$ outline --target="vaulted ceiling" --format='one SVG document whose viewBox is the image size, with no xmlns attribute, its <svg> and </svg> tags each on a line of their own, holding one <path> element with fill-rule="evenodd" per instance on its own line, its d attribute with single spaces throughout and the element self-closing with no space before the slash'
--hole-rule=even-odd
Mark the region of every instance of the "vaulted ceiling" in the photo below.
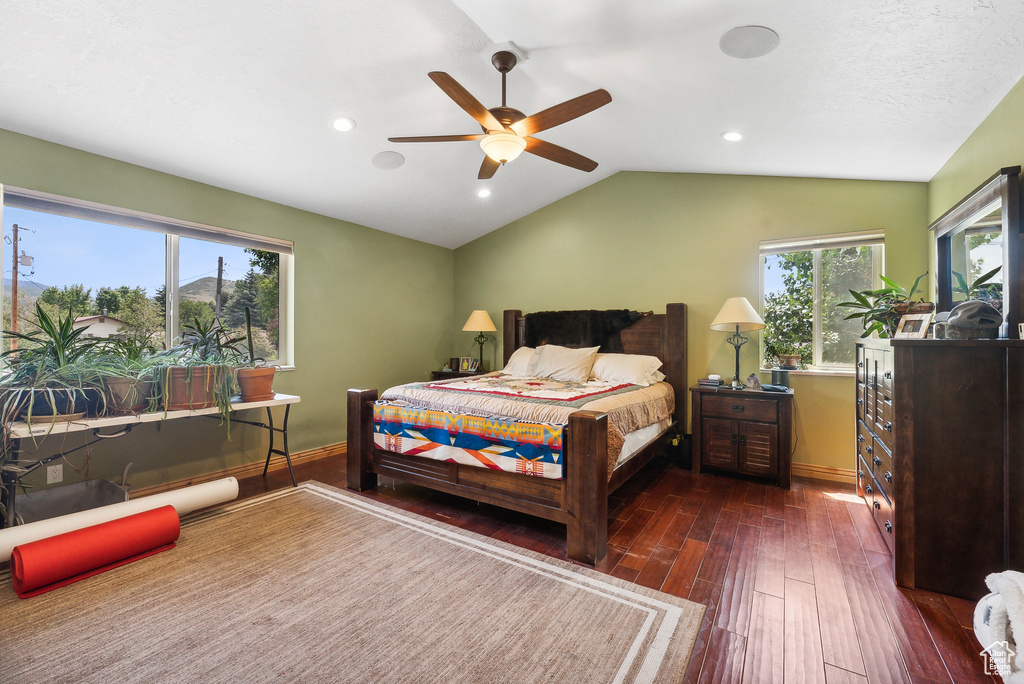
<svg viewBox="0 0 1024 684">
<path fill-rule="evenodd" d="M 621 170 L 781 175 L 928 181 L 1024 73 L 1024 4 L 1018 0 L 657 0 L 519 1 L 512 4 L 481 0 L 178 0 L 172 3 L 141 3 L 128 0 L 5 0 L 0 11 L 0 127 L 449 248 L 458 246 Z M 599 168 L 587 174 L 526 153 L 484 182 L 476 178 L 483 155 L 477 143 L 394 144 L 390 136 L 478 133 L 480 127 L 427 77 L 428 71 L 445 70 L 489 108 L 500 104 L 500 76 L 490 64 L 491 53 L 511 43 L 524 58 L 508 77 L 508 104 L 529 114 L 600 87 L 612 93 L 610 105 L 536 136 L 596 160 Z M 777 50 L 755 60 L 723 55 L 718 41 L 731 27 L 767 25 L 781 36 Z M 404 165 L 390 170 L 374 167 L 373 156 L 387 150 L 404 155 Z M 355 120 L 355 130 L 341 134 L 330 125 L 340 115 Z M 726 142 L 720 133 L 742 131 L 742 142 Z"/>
</svg>

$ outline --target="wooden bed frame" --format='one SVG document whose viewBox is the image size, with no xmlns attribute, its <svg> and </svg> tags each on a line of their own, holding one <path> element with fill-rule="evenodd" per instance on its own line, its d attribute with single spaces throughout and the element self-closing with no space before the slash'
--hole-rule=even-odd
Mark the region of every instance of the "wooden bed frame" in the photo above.
<svg viewBox="0 0 1024 684">
<path fill-rule="evenodd" d="M 592 566 L 607 554 L 608 496 L 651 460 L 662 433 L 648 442 L 643 449 L 614 471 L 610 481 L 607 475 L 607 415 L 582 409 L 571 414 L 563 439 L 563 480 L 547 479 L 391 452 L 374 447 L 372 407 L 379 395 L 376 389 L 349 389 L 348 394 L 347 487 L 359 491 L 376 488 L 378 474 L 567 524 L 567 557 Z M 685 420 L 687 391 L 686 304 L 668 304 L 665 314 L 646 315 L 620 333 L 624 352 L 656 356 L 663 361 L 662 371 L 675 391 L 675 421 Z M 503 347 L 505 363 L 525 338 L 525 319 L 519 310 L 505 310 L 503 321 Z"/>
</svg>

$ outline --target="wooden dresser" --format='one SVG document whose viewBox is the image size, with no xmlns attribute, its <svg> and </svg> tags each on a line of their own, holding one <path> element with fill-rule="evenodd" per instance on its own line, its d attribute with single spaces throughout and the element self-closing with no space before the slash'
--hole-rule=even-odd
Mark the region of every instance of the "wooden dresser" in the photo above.
<svg viewBox="0 0 1024 684">
<path fill-rule="evenodd" d="M 856 358 L 856 463 L 858 492 L 868 504 L 880 534 L 893 553 L 895 582 L 900 586 L 921 588 L 975 600 L 987 593 L 984 582 L 986 574 L 1006 569 L 1024 570 L 1024 371 L 1024 340 L 868 340 L 857 343 Z"/>
</svg>

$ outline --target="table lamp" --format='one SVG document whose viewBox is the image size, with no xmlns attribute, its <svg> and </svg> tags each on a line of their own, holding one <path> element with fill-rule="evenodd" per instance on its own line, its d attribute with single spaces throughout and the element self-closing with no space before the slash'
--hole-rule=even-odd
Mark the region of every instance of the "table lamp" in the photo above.
<svg viewBox="0 0 1024 684">
<path fill-rule="evenodd" d="M 726 331 L 734 331 L 727 341 L 734 346 L 736 351 L 735 372 L 731 386 L 735 389 L 741 389 L 746 386 L 740 382 L 740 347 L 747 342 L 748 338 L 739 333 L 763 329 L 767 326 L 745 297 L 734 297 L 727 300 L 710 326 L 711 330 Z"/>
<path fill-rule="evenodd" d="M 483 355 L 482 357 L 483 344 L 487 341 L 488 337 L 482 333 L 485 331 L 497 331 L 486 310 L 474 310 L 467 321 L 462 330 L 465 331 L 478 331 L 478 335 L 473 339 L 480 345 L 480 370 L 483 371 Z"/>
</svg>

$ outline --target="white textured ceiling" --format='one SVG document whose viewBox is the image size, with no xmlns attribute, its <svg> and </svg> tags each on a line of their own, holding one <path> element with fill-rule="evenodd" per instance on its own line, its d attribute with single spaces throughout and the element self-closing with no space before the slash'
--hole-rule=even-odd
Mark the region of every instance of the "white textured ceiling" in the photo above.
<svg viewBox="0 0 1024 684">
<path fill-rule="evenodd" d="M 695 0 L 516 0 L 179 0 L 162 3 L 125 0 L 1 0 L 0 5 L 0 127 L 438 245 L 456 247 L 621 170 L 757 174 L 928 181 L 1024 73 L 1024 3 L 1020 0 Z M 475 179 L 483 155 L 476 143 L 392 144 L 388 136 L 477 133 L 477 124 L 426 77 L 429 70 L 446 70 L 489 108 L 500 103 L 500 77 L 488 61 L 496 45 L 509 41 L 525 50 L 527 58 L 508 77 L 508 104 L 529 114 L 602 86 L 612 94 L 611 105 L 537 136 L 579 152 L 601 164 L 589 175 L 525 153 L 484 183 Z M 740 60 L 724 56 L 717 44 L 725 30 L 751 24 L 770 26 L 782 37 L 778 50 L 758 60 Z M 370 159 L 383 150 L 399 151 L 408 161 L 398 170 L 377 170 Z M 330 120 L 340 114 L 356 119 L 357 129 L 345 135 L 332 130 Z M 728 144 L 718 136 L 723 130 L 742 130 L 745 141 Z M 493 191 L 485 200 L 475 194 L 484 184 Z"/>
</svg>

